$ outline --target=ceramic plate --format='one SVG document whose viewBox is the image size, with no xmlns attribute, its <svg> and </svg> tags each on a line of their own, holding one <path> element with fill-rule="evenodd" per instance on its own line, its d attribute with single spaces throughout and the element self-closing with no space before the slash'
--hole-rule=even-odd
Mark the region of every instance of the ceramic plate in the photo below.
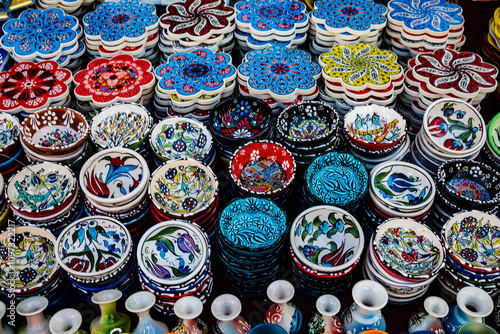
<svg viewBox="0 0 500 334">
<path fill-rule="evenodd" d="M 489 147 L 491 147 L 496 154 L 500 155 L 500 113 L 498 113 L 491 121 L 488 126 L 487 134 L 488 136 Z"/>
<path fill-rule="evenodd" d="M 12 146 L 17 142 L 18 142 L 20 130 L 20 126 L 19 122 L 17 118 L 9 114 L 5 113 L 0 113 L 0 152 L 4 152 L 7 149 Z"/>
<path fill-rule="evenodd" d="M 294 252 L 302 263 L 309 267 L 320 272 L 336 272 L 344 270 L 355 264 L 359 259 L 362 253 L 364 244 L 364 236 L 362 228 L 353 216 L 344 210 L 331 206 L 315 206 L 301 213 L 295 220 L 291 226 L 290 235 L 290 241 Z"/>
</svg>

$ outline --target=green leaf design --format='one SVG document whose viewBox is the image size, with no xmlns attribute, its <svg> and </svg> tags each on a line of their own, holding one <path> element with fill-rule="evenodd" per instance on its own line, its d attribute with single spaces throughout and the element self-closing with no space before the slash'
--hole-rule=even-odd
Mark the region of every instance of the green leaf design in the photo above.
<svg viewBox="0 0 500 334">
<path fill-rule="evenodd" d="M 318 248 L 312 256 L 310 256 L 310 261 L 313 263 L 317 264 L 318 262 L 318 258 L 319 254 L 322 250 L 322 248 Z"/>
<path fill-rule="evenodd" d="M 332 241 L 333 242 L 329 242 L 328 245 L 330 245 L 330 248 L 331 252 L 335 252 L 338 248 L 337 244 L 336 243 Z"/>
<path fill-rule="evenodd" d="M 194 255 L 192 254 L 190 254 L 188 258 L 191 262 L 194 260 Z"/>
<path fill-rule="evenodd" d="M 385 193 L 389 195 L 394 197 L 394 194 L 384 185 L 380 183 L 375 183 L 375 187 L 378 189 L 379 189 Z"/>
<path fill-rule="evenodd" d="M 176 277 L 183 277 L 188 275 L 190 273 L 186 273 L 182 272 L 176 268 L 172 267 L 171 266 L 172 271 Z"/>
<path fill-rule="evenodd" d="M 99 225 L 97 227 L 96 225 L 96 229 L 95 227 L 97 233 L 104 235 L 106 235 L 106 233 L 103 227 Z"/>
<path fill-rule="evenodd" d="M 162 239 L 163 237 L 164 239 L 163 235 L 168 234 L 166 235 L 171 234 L 179 229 L 178 227 L 167 227 L 159 232 L 154 236 L 148 239 L 147 241 L 157 241 Z"/>
<path fill-rule="evenodd" d="M 320 236 L 322 235 L 322 231 L 320 230 L 316 230 L 313 235 L 312 239 L 315 240 Z"/>
<path fill-rule="evenodd" d="M 73 244 L 74 244 L 78 238 L 78 231 L 76 231 L 72 234 L 72 238 Z"/>
<path fill-rule="evenodd" d="M 303 227 L 307 226 L 308 223 L 306 219 L 304 218 L 303 217 L 301 224 L 302 228 Z"/>
<path fill-rule="evenodd" d="M 379 183 L 380 183 L 381 179 L 382 180 L 391 172 L 392 168 L 389 171 L 380 173 L 375 176 L 374 181 L 375 185 Z"/>
<path fill-rule="evenodd" d="M 157 263 L 158 261 L 157 257 L 153 254 L 152 254 L 151 258 L 153 262 L 153 263 Z"/>
<path fill-rule="evenodd" d="M 329 238 L 336 234 L 338 231 L 338 229 L 334 227 L 328 231 L 327 236 Z"/>
<path fill-rule="evenodd" d="M 353 235 L 354 237 L 359 238 L 359 232 L 357 227 L 354 222 L 349 219 L 345 214 L 343 218 L 344 219 L 344 223 L 350 226 L 349 228 L 346 228 L 345 233 L 349 233 Z"/>
<path fill-rule="evenodd" d="M 313 225 L 316 227 L 319 227 L 322 223 L 321 219 L 319 217 L 315 217 L 313 221 Z"/>
<path fill-rule="evenodd" d="M 90 266 L 89 270 L 92 271 L 95 264 L 95 260 L 94 256 L 92 252 L 88 247 L 89 246 L 85 246 L 84 250 L 85 252 L 85 256 L 87 256 L 89 258 Z"/>
<path fill-rule="evenodd" d="M 301 238 L 303 242 L 307 236 L 307 231 L 304 230 L 302 233 Z"/>
<path fill-rule="evenodd" d="M 334 225 L 336 224 L 337 220 L 335 217 L 335 215 L 333 212 L 329 214 L 328 219 L 331 224 Z"/>
</svg>

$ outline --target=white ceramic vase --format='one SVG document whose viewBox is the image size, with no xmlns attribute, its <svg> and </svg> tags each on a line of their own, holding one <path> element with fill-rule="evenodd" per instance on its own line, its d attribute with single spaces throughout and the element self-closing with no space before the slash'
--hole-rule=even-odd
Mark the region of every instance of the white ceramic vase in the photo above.
<svg viewBox="0 0 500 334">
<path fill-rule="evenodd" d="M 299 332 L 302 325 L 302 315 L 299 309 L 289 301 L 294 297 L 295 290 L 293 286 L 290 282 L 283 280 L 277 280 L 270 284 L 267 289 L 267 295 L 269 299 L 275 303 L 267 311 L 265 317 L 265 322 L 279 325 L 290 334 L 295 334 Z"/>
<path fill-rule="evenodd" d="M 200 319 L 198 318 L 201 314 L 203 310 L 203 305 L 200 299 L 192 296 L 187 296 L 179 299 L 175 302 L 174 307 L 174 313 L 179 319 L 178 325 L 174 328 L 173 328 L 172 332 L 176 333 L 189 334 L 208 334 L 209 332 L 207 325 Z"/>
<path fill-rule="evenodd" d="M 82 317 L 80 313 L 75 309 L 70 308 L 66 308 L 59 311 L 50 319 L 49 326 L 50 331 L 54 334 L 88 334 L 88 331 L 82 330 L 80 328 L 82 321 Z"/>
<path fill-rule="evenodd" d="M 340 310 L 341 306 L 340 302 L 337 297 L 332 295 L 326 294 L 319 297 L 316 302 L 316 307 L 318 312 L 314 316 L 309 323 L 309 329 L 308 333 L 311 334 L 327 333 L 336 334 L 342 334 L 343 330 L 343 326 L 340 320 L 337 316 L 337 314 Z"/>
<path fill-rule="evenodd" d="M 429 331 L 438 334 L 444 334 L 444 328 L 441 319 L 445 317 L 448 314 L 449 310 L 448 304 L 442 299 L 435 296 L 431 296 L 426 298 L 424 302 L 424 306 L 425 312 L 418 312 L 412 315 L 409 321 L 408 330 L 410 334 L 417 331 Z"/>
<path fill-rule="evenodd" d="M 217 320 L 217 321 L 214 325 L 213 331 L 217 334 L 247 334 L 250 330 L 250 326 L 248 323 L 240 314 L 242 308 L 240 300 L 235 296 L 231 294 L 223 294 L 214 299 L 211 306 L 211 311 L 213 315 Z"/>
<path fill-rule="evenodd" d="M 139 318 L 138 326 L 134 329 L 133 334 L 163 334 L 169 332 L 168 326 L 159 321 L 152 319 L 150 315 L 150 310 L 154 305 L 156 301 L 156 297 L 151 293 L 147 291 L 140 291 L 135 293 L 128 297 L 125 303 L 125 307 L 129 312 L 137 314 Z"/>
<path fill-rule="evenodd" d="M 15 332 L 11 327 L 6 324 L 2 324 L 2 320 L 5 315 L 6 311 L 6 306 L 1 300 L 0 302 L 0 334 L 14 334 Z"/>
<path fill-rule="evenodd" d="M 19 330 L 17 334 L 50 334 L 49 323 L 50 317 L 44 316 L 43 312 L 47 307 L 49 302 L 47 298 L 42 296 L 36 296 L 25 299 L 18 304 L 16 309 L 18 314 L 27 318 L 27 323 L 22 325 Z"/>
</svg>

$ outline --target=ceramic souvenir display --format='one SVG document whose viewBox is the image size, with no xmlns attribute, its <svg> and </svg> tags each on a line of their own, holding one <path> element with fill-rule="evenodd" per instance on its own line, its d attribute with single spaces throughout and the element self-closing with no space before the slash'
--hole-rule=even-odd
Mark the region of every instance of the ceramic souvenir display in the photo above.
<svg viewBox="0 0 500 334">
<path fill-rule="evenodd" d="M 50 320 L 49 324 L 49 328 L 52 334 L 88 334 L 89 332 L 85 330 L 80 329 L 82 322 L 82 317 L 80 313 L 75 309 L 67 308 L 61 310 L 54 314 Z"/>
<path fill-rule="evenodd" d="M 410 334 L 416 332 L 424 330 L 434 333 L 439 334 L 444 334 L 444 328 L 441 319 L 445 317 L 448 313 L 449 309 L 448 304 L 444 300 L 440 298 L 435 296 L 425 298 L 424 305 L 425 312 L 418 312 L 414 314 L 410 317 L 408 326 L 408 330 Z"/>
<path fill-rule="evenodd" d="M 214 334 L 247 334 L 251 328 L 247 321 L 240 315 L 241 309 L 241 303 L 236 296 L 229 294 L 223 294 L 214 299 L 211 306 L 211 310 L 212 314 L 217 320 L 213 327 Z"/>
<path fill-rule="evenodd" d="M 34 296 L 26 299 L 19 303 L 16 308 L 17 313 L 21 316 L 26 317 L 27 323 L 21 326 L 18 331 L 19 334 L 39 333 L 40 334 L 50 334 L 51 332 L 49 328 L 49 316 L 44 316 L 43 312 L 47 307 L 49 303 L 48 299 L 44 297 L 40 296 Z"/>
<path fill-rule="evenodd" d="M 209 332 L 207 325 L 200 319 L 198 318 L 201 314 L 203 310 L 203 304 L 197 297 L 188 296 L 180 299 L 175 303 L 174 308 L 175 315 L 179 318 L 178 324 L 173 330 L 180 334 L 184 333 L 189 334 L 208 334 Z"/>
<path fill-rule="evenodd" d="M 340 310 L 341 306 L 340 302 L 337 297 L 332 295 L 326 294 L 321 296 L 316 300 L 316 304 L 317 312 L 314 316 L 309 323 L 309 334 L 329 333 L 336 334 L 343 334 L 343 325 L 337 315 Z"/>
<path fill-rule="evenodd" d="M 152 319 L 149 313 L 150 309 L 154 306 L 156 299 L 155 295 L 153 293 L 146 291 L 140 291 L 135 293 L 128 297 L 125 303 L 125 306 L 129 312 L 137 314 L 139 318 L 138 324 L 132 333 L 137 334 L 163 334 L 169 332 L 168 327 L 163 323 L 159 321 Z"/>
<path fill-rule="evenodd" d="M 130 332 L 131 321 L 128 315 L 116 311 L 116 304 L 122 296 L 121 291 L 114 289 L 110 289 L 99 292 L 92 297 L 92 302 L 100 306 L 101 315 L 92 321 L 90 328 L 91 334 L 110 334 L 114 329 L 118 329 L 125 333 Z"/>
<path fill-rule="evenodd" d="M 273 323 L 281 326 L 290 334 L 299 333 L 302 325 L 302 314 L 298 308 L 293 304 L 290 301 L 293 297 L 295 291 L 293 286 L 290 282 L 283 280 L 277 280 L 270 284 L 267 289 L 267 295 L 269 299 L 275 303 L 266 310 L 265 321 L 267 323 Z"/>
</svg>

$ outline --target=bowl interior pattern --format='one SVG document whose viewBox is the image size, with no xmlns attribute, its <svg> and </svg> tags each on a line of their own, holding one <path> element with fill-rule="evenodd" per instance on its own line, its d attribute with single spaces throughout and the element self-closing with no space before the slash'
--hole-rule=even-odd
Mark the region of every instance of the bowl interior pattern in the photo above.
<svg viewBox="0 0 500 334">
<path fill-rule="evenodd" d="M 9 114 L 4 113 L 0 113 L 0 152 L 4 151 L 7 148 L 11 146 L 17 142 L 19 137 L 20 130 L 20 126 L 19 122 L 17 118 Z"/>
</svg>

